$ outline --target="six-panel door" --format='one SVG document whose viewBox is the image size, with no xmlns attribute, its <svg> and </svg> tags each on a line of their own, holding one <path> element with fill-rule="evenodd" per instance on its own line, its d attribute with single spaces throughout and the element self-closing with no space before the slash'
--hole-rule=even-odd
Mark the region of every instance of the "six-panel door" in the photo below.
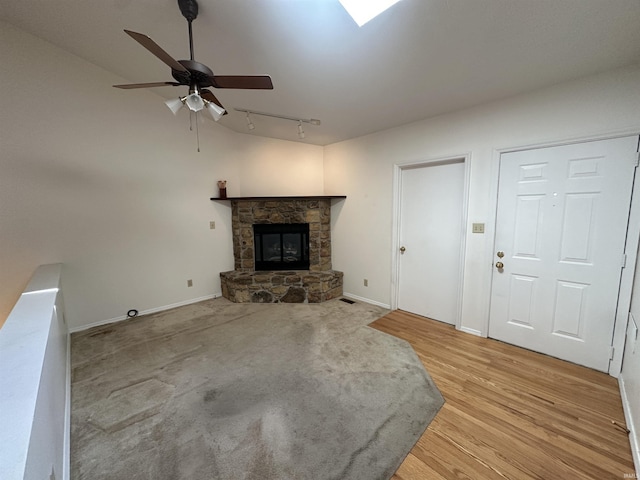
<svg viewBox="0 0 640 480">
<path fill-rule="evenodd" d="M 510 343 L 603 371 L 608 370 L 631 196 L 637 152 L 638 137 L 627 137 L 610 140 L 508 153 L 501 155 L 494 263 L 502 262 L 503 268 L 494 267 L 491 302 L 489 336 Z M 505 252 L 502 258 L 497 257 L 497 251 Z"/>
</svg>

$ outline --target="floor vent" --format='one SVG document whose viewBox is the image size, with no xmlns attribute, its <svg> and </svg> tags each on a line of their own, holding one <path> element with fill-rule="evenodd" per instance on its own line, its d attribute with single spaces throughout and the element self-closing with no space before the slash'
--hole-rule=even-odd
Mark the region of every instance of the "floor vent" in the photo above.
<svg viewBox="0 0 640 480">
<path fill-rule="evenodd" d="M 355 302 L 355 301 L 348 299 L 344 298 L 340 298 L 340 301 L 350 304 L 354 304 Z"/>
</svg>

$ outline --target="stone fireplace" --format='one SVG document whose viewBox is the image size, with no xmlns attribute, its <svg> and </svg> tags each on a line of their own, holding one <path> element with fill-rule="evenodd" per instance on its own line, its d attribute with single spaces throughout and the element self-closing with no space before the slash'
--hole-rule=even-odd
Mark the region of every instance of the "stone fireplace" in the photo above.
<svg viewBox="0 0 640 480">
<path fill-rule="evenodd" d="M 221 273 L 222 294 L 225 298 L 240 303 L 319 303 L 342 295 L 343 273 L 332 270 L 331 257 L 331 199 L 344 199 L 344 195 L 315 197 L 244 197 L 227 199 L 231 202 L 234 261 L 235 270 Z M 289 260 L 293 268 L 286 268 Z M 263 270 L 271 265 L 275 268 Z"/>
</svg>

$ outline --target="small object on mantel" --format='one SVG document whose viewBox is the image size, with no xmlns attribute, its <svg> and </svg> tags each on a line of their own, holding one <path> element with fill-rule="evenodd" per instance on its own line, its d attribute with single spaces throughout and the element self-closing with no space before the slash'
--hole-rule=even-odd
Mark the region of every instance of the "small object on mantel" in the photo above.
<svg viewBox="0 0 640 480">
<path fill-rule="evenodd" d="M 289 196 L 254 196 L 232 197 L 224 197 L 226 198 L 219 197 L 217 198 L 213 197 L 209 200 L 238 200 L 261 201 L 276 201 L 299 200 L 324 199 L 337 199 L 339 200 L 348 198 L 344 195 L 291 195 Z"/>
<path fill-rule="evenodd" d="M 219 198 L 221 199 L 225 199 L 227 198 L 227 194 L 226 185 L 227 181 L 225 180 L 221 180 L 217 182 L 219 190 Z"/>
</svg>

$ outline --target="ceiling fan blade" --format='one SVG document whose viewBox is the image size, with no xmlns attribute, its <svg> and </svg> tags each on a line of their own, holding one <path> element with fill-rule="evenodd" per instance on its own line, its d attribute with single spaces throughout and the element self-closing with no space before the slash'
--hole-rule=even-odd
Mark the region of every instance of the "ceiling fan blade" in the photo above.
<svg viewBox="0 0 640 480">
<path fill-rule="evenodd" d="M 222 104 L 215 96 L 210 90 L 204 89 L 200 91 L 200 94 L 202 98 L 211 102 L 214 103 L 220 107 L 224 109 L 224 107 Z M 225 108 L 225 110 L 224 115 L 229 114 L 228 113 Z"/>
<path fill-rule="evenodd" d="M 273 89 L 273 84 L 270 75 L 250 76 L 239 76 L 215 75 L 209 77 L 212 83 L 215 88 L 253 89 Z"/>
<path fill-rule="evenodd" d="M 166 86 L 179 86 L 182 84 L 175 82 L 154 82 L 152 83 L 147 83 L 127 84 L 113 85 L 114 87 L 124 89 L 148 88 Z"/>
<path fill-rule="evenodd" d="M 167 65 L 174 70 L 185 72 L 189 72 L 186 68 L 174 59 L 150 38 L 146 35 L 124 29 L 124 31 L 144 47 Z"/>
</svg>

